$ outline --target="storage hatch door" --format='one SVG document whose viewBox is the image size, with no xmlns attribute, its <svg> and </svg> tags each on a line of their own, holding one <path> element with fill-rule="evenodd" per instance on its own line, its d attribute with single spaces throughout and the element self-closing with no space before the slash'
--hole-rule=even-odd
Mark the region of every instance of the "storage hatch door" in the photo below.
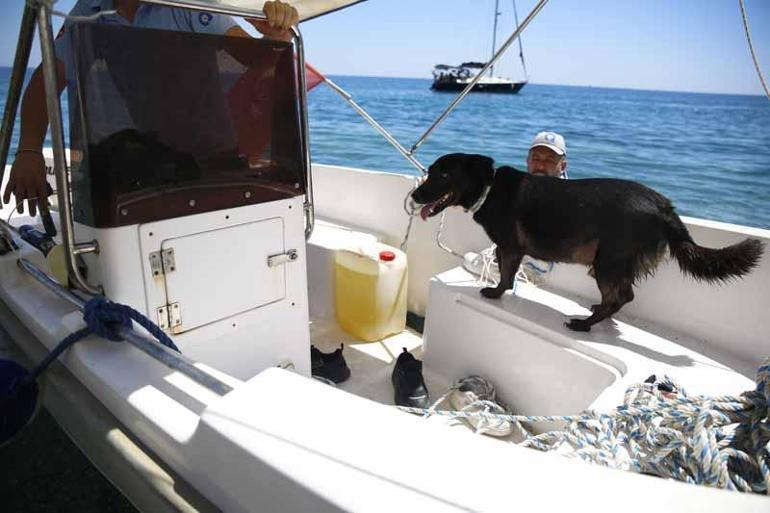
<svg viewBox="0 0 770 513">
<path fill-rule="evenodd" d="M 274 218 L 236 226 L 167 239 L 162 242 L 163 263 L 169 316 L 177 321 L 170 323 L 173 333 L 180 333 L 283 299 L 286 292 L 285 265 L 268 266 L 268 258 L 285 252 L 282 218 Z"/>
</svg>

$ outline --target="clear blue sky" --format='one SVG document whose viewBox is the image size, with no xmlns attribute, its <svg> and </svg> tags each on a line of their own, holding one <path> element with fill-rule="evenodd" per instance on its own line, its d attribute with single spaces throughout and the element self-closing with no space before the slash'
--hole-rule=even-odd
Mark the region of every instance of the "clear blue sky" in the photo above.
<svg viewBox="0 0 770 513">
<path fill-rule="evenodd" d="M 536 83 L 750 94 L 762 94 L 746 44 L 737 0 L 551 0 L 524 33 L 524 49 L 531 81 Z M 302 24 L 309 60 L 326 73 L 333 74 L 429 78 L 433 64 L 486 59 L 490 55 L 493 0 L 369 0 L 351 8 Z M 745 0 L 758 55 L 766 77 L 770 80 L 770 0 Z M 0 0 L 0 65 L 9 65 L 13 57 L 23 0 Z M 513 29 L 511 1 L 502 0 L 498 41 L 505 39 Z M 521 71 L 512 50 L 500 69 L 505 76 L 520 77 Z M 534 4 L 535 0 L 521 0 L 517 3 L 521 19 Z M 76 0 L 59 0 L 58 10 L 69 10 Z M 39 61 L 39 52 L 34 50 L 33 63 Z"/>
</svg>

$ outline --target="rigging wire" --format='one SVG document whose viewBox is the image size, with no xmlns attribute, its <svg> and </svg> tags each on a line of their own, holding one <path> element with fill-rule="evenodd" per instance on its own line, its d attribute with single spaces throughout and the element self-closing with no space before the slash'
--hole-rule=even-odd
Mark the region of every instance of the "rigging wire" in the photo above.
<svg viewBox="0 0 770 513">
<path fill-rule="evenodd" d="M 520 34 L 518 38 L 517 37 L 519 48 L 519 54 L 525 76 L 525 80 L 528 80 L 528 74 L 523 53 L 523 48 Z M 516 5 L 516 1 L 513 0 L 513 6 L 514 20 L 517 28 L 519 24 Z"/>
<path fill-rule="evenodd" d="M 749 47 L 756 71 L 766 95 L 770 100 L 770 89 L 769 89 L 762 72 L 754 48 L 744 3 L 744 0 L 739 0 L 739 2 L 743 24 Z"/>
</svg>

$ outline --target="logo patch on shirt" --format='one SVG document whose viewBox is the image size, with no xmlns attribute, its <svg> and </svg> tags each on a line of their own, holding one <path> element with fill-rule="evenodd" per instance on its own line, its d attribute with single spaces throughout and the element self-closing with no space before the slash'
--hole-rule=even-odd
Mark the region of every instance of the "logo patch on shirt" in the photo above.
<svg viewBox="0 0 770 513">
<path fill-rule="evenodd" d="M 212 21 L 213 17 L 213 15 L 209 13 L 205 12 L 201 12 L 200 14 L 199 12 L 199 21 L 202 25 L 207 26 Z"/>
</svg>

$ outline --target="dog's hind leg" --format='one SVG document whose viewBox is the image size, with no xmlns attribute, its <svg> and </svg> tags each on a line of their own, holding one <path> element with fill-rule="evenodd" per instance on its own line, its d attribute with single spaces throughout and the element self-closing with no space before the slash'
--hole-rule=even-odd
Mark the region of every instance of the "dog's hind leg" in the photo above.
<svg viewBox="0 0 770 513">
<path fill-rule="evenodd" d="M 610 264 L 596 265 L 596 280 L 602 296 L 601 304 L 591 306 L 592 315 L 584 319 L 571 319 L 564 324 L 573 331 L 590 331 L 591 326 L 609 317 L 621 309 L 623 305 L 633 300 L 634 296 L 633 289 L 633 265 L 631 261 Z"/>
<path fill-rule="evenodd" d="M 519 249 L 514 250 L 508 249 L 504 249 L 498 246 L 496 251 L 500 276 L 500 281 L 496 287 L 489 287 L 481 289 L 481 293 L 484 297 L 495 299 L 501 297 L 503 293 L 513 287 L 513 281 L 517 270 L 521 262 L 523 255 Z"/>
</svg>

